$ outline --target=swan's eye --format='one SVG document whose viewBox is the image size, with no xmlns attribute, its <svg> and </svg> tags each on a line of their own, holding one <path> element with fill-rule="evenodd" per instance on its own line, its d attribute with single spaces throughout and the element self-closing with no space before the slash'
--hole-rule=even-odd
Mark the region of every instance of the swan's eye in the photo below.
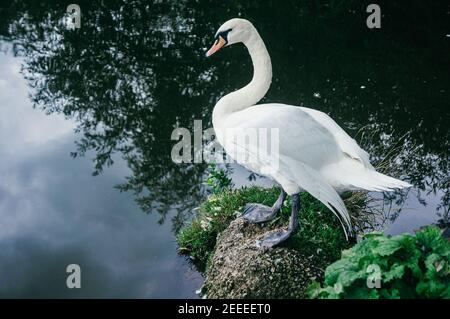
<svg viewBox="0 0 450 319">
<path fill-rule="evenodd" d="M 219 38 L 219 36 L 223 38 L 227 44 L 228 42 L 228 35 L 231 30 L 232 32 L 232 28 L 229 29 L 221 32 L 220 32 L 217 34 L 216 39 L 217 41 Z"/>
</svg>

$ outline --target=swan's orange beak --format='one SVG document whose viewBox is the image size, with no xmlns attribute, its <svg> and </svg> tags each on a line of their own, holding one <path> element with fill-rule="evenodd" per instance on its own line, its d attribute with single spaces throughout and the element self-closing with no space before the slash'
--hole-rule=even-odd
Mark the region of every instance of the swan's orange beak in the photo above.
<svg viewBox="0 0 450 319">
<path fill-rule="evenodd" d="M 207 51 L 206 56 L 207 57 L 211 56 L 212 55 L 219 50 L 226 44 L 226 40 L 221 36 L 219 36 L 216 40 L 211 48 Z"/>
</svg>

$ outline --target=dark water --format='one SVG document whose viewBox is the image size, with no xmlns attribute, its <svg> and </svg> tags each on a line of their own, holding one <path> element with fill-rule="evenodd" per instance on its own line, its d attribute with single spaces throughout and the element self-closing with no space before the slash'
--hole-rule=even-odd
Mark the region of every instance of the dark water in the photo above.
<svg viewBox="0 0 450 319">
<path fill-rule="evenodd" d="M 80 1 L 82 20 L 80 29 L 67 30 L 61 22 L 68 3 L 52 1 L 14 1 L 0 5 L 0 95 L 0 297 L 194 297 L 202 279 L 176 251 L 175 234 L 204 196 L 204 164 L 176 164 L 171 161 L 172 131 L 176 126 L 192 129 L 194 119 L 202 120 L 204 130 L 211 126 L 212 107 L 220 96 L 246 84 L 251 78 L 251 62 L 245 49 L 236 44 L 208 60 L 203 55 L 219 25 L 231 17 L 241 16 L 251 20 L 258 29 L 270 53 L 274 70 L 273 84 L 264 101 L 308 106 L 327 112 L 347 131 L 358 138 L 377 163 L 389 157 L 392 175 L 410 181 L 415 187 L 407 193 L 382 200 L 391 220 L 385 231 L 399 234 L 448 216 L 449 208 L 450 36 L 450 7 L 447 1 L 420 1 L 380 3 L 383 15 L 381 30 L 369 30 L 365 25 L 367 1 L 286 2 L 272 1 L 232 1 L 202 2 L 186 1 Z M 82 289 L 70 290 L 65 287 L 65 266 L 75 262 L 82 267 Z M 236 168 L 234 175 L 236 185 L 248 184 L 246 171 Z"/>
</svg>

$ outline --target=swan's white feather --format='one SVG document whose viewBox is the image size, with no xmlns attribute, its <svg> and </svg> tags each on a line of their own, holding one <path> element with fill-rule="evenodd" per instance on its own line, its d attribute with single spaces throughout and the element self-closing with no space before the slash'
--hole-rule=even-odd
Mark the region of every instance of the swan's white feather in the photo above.
<svg viewBox="0 0 450 319">
<path fill-rule="evenodd" d="M 360 161 L 364 166 L 368 168 L 373 169 L 371 162 L 370 164 L 369 154 L 360 147 L 355 140 L 348 135 L 333 119 L 325 113 L 320 111 L 308 108 L 300 108 L 305 112 L 312 116 L 315 120 L 323 126 L 327 128 L 328 131 L 332 133 L 342 152 L 352 158 Z"/>
</svg>

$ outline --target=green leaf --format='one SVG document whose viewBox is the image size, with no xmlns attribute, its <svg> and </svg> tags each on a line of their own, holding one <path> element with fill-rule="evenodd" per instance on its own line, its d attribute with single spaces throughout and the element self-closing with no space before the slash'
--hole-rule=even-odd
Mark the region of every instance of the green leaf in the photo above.
<svg viewBox="0 0 450 319">
<path fill-rule="evenodd" d="M 340 279 L 340 275 L 343 273 L 348 273 L 353 271 L 353 269 L 357 271 L 358 269 L 350 260 L 346 259 L 341 259 L 327 267 L 326 271 L 325 272 L 325 283 L 328 285 L 333 285 Z"/>
<path fill-rule="evenodd" d="M 322 290 L 322 288 L 319 282 L 315 281 L 313 281 L 308 287 L 306 291 L 306 293 L 310 298 L 314 299 L 318 298 Z"/>
<path fill-rule="evenodd" d="M 387 256 L 391 255 L 398 250 L 402 248 L 404 241 L 406 241 L 406 235 L 402 235 L 391 238 L 381 237 L 377 237 L 378 245 L 373 249 L 373 253 L 382 256 Z"/>
<path fill-rule="evenodd" d="M 372 288 L 373 289 L 366 287 L 368 286 L 362 286 L 358 287 L 351 287 L 353 288 L 349 290 L 346 295 L 346 298 L 355 299 L 378 299 L 380 298 L 379 294 L 378 289 Z"/>
<path fill-rule="evenodd" d="M 416 233 L 417 242 L 419 246 L 419 247 L 423 248 L 424 247 L 433 249 L 437 249 L 441 248 L 441 243 L 443 244 L 441 235 L 441 231 L 436 227 L 427 227 L 417 232 Z"/>
<path fill-rule="evenodd" d="M 405 265 L 398 264 L 394 264 L 389 271 L 386 272 L 382 272 L 383 280 L 383 282 L 388 282 L 394 279 L 399 279 L 404 275 L 405 271 Z"/>
</svg>

